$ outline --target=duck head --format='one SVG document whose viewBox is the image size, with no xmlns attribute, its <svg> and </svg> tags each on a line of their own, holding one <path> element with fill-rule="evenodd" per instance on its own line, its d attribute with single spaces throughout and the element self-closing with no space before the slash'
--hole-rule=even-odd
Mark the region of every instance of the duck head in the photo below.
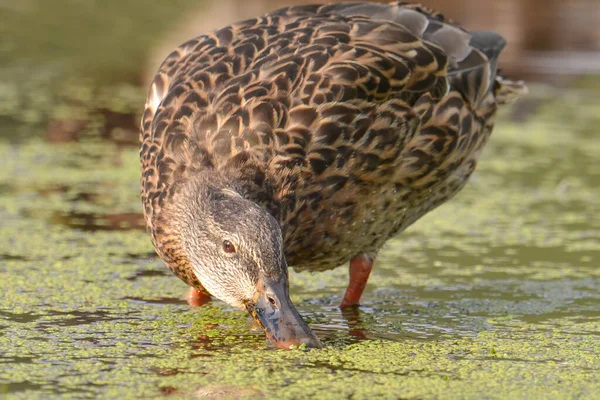
<svg viewBox="0 0 600 400">
<path fill-rule="evenodd" d="M 289 293 L 287 262 L 283 250 L 283 241 L 281 229 L 278 223 L 264 208 L 240 195 L 235 189 L 197 181 L 185 188 L 175 197 L 165 219 L 177 236 L 178 246 L 201 284 L 211 295 L 235 307 L 246 309 L 249 313 L 264 330 L 270 342 L 280 348 L 305 345 L 309 348 L 321 348 L 321 343 L 304 321 L 290 300 Z M 217 180 L 213 176 L 209 181 Z"/>
</svg>

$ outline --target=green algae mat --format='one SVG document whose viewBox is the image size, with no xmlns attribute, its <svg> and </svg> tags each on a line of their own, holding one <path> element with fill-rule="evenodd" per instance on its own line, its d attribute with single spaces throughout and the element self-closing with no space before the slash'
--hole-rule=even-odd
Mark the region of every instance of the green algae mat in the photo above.
<svg viewBox="0 0 600 400">
<path fill-rule="evenodd" d="M 360 308 L 342 313 L 337 307 L 347 281 L 346 267 L 322 274 L 291 274 L 292 299 L 326 347 L 322 350 L 272 350 L 244 313 L 217 302 L 191 309 L 182 298 L 187 287 L 168 272 L 154 254 L 139 214 L 137 149 L 87 135 L 72 143 L 47 143 L 38 128 L 5 122 L 0 125 L 0 388 L 0 398 L 237 398 L 388 398 L 393 399 L 478 398 L 600 398 L 600 158 L 598 89 L 584 89 L 565 91 L 543 88 L 502 117 L 471 183 L 457 197 L 430 214 L 386 246 L 378 260 Z"/>
</svg>

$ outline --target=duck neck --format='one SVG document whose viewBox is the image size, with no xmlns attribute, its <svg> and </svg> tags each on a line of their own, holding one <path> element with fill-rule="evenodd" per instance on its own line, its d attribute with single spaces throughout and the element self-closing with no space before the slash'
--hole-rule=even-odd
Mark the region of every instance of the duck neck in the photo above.
<svg viewBox="0 0 600 400">
<path fill-rule="evenodd" d="M 182 186 L 180 190 L 180 194 L 184 203 L 190 204 L 199 203 L 198 206 L 202 206 L 203 200 L 212 196 L 224 190 L 229 190 L 237 193 L 234 182 L 231 181 L 228 176 L 219 171 L 209 169 L 205 169 L 194 173 Z"/>
</svg>

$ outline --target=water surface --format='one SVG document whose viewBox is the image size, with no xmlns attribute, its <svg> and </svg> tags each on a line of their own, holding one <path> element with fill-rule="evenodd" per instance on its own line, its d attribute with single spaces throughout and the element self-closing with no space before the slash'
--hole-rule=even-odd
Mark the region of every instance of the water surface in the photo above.
<svg viewBox="0 0 600 400">
<path fill-rule="evenodd" d="M 245 314 L 216 301 L 204 307 L 191 309 L 183 300 L 186 286 L 170 274 L 156 257 L 142 225 L 138 195 L 138 163 L 136 147 L 88 135 L 67 143 L 48 143 L 39 128 L 6 122 L 0 126 L 0 392 L 10 398 L 158 397 L 325 398 L 592 398 L 600 394 L 600 180 L 599 155 L 600 102 L 593 88 L 551 92 L 546 87 L 503 116 L 470 184 L 454 200 L 434 211 L 387 245 L 380 255 L 359 309 L 342 313 L 337 307 L 347 282 L 346 267 L 322 274 L 291 274 L 292 298 L 326 347 L 318 351 L 278 351 L 270 348 Z"/>
</svg>

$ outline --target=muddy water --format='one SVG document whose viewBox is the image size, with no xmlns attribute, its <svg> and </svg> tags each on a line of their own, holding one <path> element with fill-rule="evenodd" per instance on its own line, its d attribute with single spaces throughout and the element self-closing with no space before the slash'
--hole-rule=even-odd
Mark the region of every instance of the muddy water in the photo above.
<svg viewBox="0 0 600 400">
<path fill-rule="evenodd" d="M 156 260 L 139 216 L 137 148 L 86 137 L 77 142 L 50 144 L 36 131 L 22 135 L 23 126 L 2 124 L 0 133 L 0 397 L 15 398 L 155 397 L 292 398 L 375 398 L 591 398 L 600 395 L 600 156 L 598 91 L 580 88 L 558 93 L 546 88 L 535 91 L 529 100 L 504 115 L 470 184 L 455 199 L 433 212 L 386 246 L 381 254 L 359 309 L 342 313 L 336 308 L 346 284 L 346 268 L 316 275 L 291 273 L 292 298 L 326 346 L 322 351 L 278 351 L 267 347 L 263 335 L 250 325 L 245 314 L 218 302 L 191 310 L 182 298 L 186 288 Z"/>
</svg>

